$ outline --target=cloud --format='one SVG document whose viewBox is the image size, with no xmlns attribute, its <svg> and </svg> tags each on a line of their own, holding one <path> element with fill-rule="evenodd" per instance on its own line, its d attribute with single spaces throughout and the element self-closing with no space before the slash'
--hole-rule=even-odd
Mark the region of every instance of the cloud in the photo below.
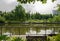
<svg viewBox="0 0 60 41">
<path fill-rule="evenodd" d="M 0 11 L 10 11 L 14 9 L 17 4 L 18 4 L 16 0 L 15 1 L 13 0 L 14 1 L 10 0 L 11 1 L 7 0 L 0 0 Z"/>
<path fill-rule="evenodd" d="M 38 12 L 42 14 L 45 14 L 52 13 L 54 12 L 52 11 L 57 9 L 57 3 L 58 5 L 60 1 L 58 0 L 57 0 L 53 2 L 51 1 L 53 0 L 47 0 L 47 3 L 46 4 L 42 4 L 42 2 L 38 1 L 37 1 L 33 4 L 24 4 L 23 6 L 26 10 L 27 11 L 32 13 L 33 11 L 33 13 Z"/>
<path fill-rule="evenodd" d="M 32 3 L 30 4 L 26 3 L 28 4 L 23 4 L 22 6 L 24 7 L 27 12 L 29 12 L 33 13 L 38 12 L 42 14 L 42 13 L 46 14 L 45 13 L 49 14 L 47 13 L 53 13 L 53 9 L 54 10 L 58 9 L 56 8 L 57 4 L 60 4 L 60 0 L 55 0 L 57 1 L 52 2 L 52 0 L 47 0 L 47 3 L 46 4 L 42 4 L 42 2 L 38 1 L 36 1 L 33 5 Z M 0 11 L 10 11 L 14 9 L 15 9 L 16 5 L 18 5 L 18 4 L 17 0 L 0 0 Z"/>
<path fill-rule="evenodd" d="M 17 0 L 4 0 L 5 3 L 9 4 L 15 2 L 17 2 Z"/>
</svg>

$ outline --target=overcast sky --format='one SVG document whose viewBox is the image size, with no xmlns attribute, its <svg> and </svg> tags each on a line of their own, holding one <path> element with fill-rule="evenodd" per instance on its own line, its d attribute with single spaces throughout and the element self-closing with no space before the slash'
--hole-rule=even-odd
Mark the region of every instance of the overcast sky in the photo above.
<svg viewBox="0 0 60 41">
<path fill-rule="evenodd" d="M 10 11 L 15 8 L 16 4 L 17 6 L 17 1 L 15 0 L 0 0 L 0 11 Z"/>
<path fill-rule="evenodd" d="M 34 14 L 34 12 L 45 13 L 52 13 L 52 11 L 58 9 L 56 8 L 57 4 L 60 4 L 60 0 L 56 0 L 56 1 L 52 3 L 52 1 L 51 0 L 47 0 L 47 3 L 46 4 L 42 4 L 40 1 L 33 3 L 35 4 L 30 3 L 32 4 L 25 4 L 22 6 L 26 9 L 25 10 L 29 12 L 33 12 Z M 17 0 L 0 0 L 0 11 L 10 11 L 16 8 L 14 7 L 19 4 L 18 3 Z"/>
</svg>

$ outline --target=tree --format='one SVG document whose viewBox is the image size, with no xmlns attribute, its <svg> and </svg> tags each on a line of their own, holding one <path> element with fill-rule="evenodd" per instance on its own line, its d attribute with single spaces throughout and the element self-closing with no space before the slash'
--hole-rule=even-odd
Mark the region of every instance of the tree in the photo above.
<svg viewBox="0 0 60 41">
<path fill-rule="evenodd" d="M 0 11 L 0 14 L 2 14 L 2 11 Z"/>
<path fill-rule="evenodd" d="M 39 19 L 40 21 L 41 17 L 40 13 L 37 13 L 33 16 L 35 16 L 35 19 Z"/>
<path fill-rule="evenodd" d="M 20 5 L 16 6 L 16 8 L 10 12 L 8 12 L 3 16 L 5 17 L 7 21 L 18 21 L 22 22 L 26 20 L 26 13 L 24 8 Z"/>
<path fill-rule="evenodd" d="M 29 20 L 30 18 L 30 13 L 26 13 L 26 20 Z"/>
<path fill-rule="evenodd" d="M 1 10 L 0 13 L 1 17 L 3 14 Z"/>
<path fill-rule="evenodd" d="M 25 9 L 20 5 L 16 6 L 16 8 L 14 10 L 15 19 L 19 21 L 25 21 L 26 20 L 26 16 Z"/>
<path fill-rule="evenodd" d="M 13 13 L 9 12 L 10 13 L 5 13 L 4 16 L 6 20 L 7 21 L 11 21 L 15 19 L 14 17 L 15 15 Z"/>
<path fill-rule="evenodd" d="M 0 17 L 0 23 L 5 23 L 5 18 L 1 16 Z"/>
<path fill-rule="evenodd" d="M 56 16 L 53 18 L 55 22 L 60 22 L 60 15 Z"/>
<path fill-rule="evenodd" d="M 58 10 L 56 11 L 60 11 L 60 5 L 58 3 Z"/>
<path fill-rule="evenodd" d="M 52 22 L 60 22 L 60 13 L 59 15 L 55 15 L 53 18 L 49 18 L 49 21 Z"/>
</svg>

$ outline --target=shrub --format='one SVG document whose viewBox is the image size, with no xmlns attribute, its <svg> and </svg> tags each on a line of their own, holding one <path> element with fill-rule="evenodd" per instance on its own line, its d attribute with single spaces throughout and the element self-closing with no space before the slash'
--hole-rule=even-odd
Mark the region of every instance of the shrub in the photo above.
<svg viewBox="0 0 60 41">
<path fill-rule="evenodd" d="M 0 16 L 0 23 L 5 23 L 5 18 Z"/>
<path fill-rule="evenodd" d="M 60 33 L 58 36 L 57 34 L 55 41 L 60 41 Z"/>
</svg>

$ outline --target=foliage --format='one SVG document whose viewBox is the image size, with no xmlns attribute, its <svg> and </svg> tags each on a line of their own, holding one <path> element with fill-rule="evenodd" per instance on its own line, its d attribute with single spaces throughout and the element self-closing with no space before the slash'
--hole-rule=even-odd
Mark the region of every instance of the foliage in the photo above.
<svg viewBox="0 0 60 41">
<path fill-rule="evenodd" d="M 59 13 L 56 17 L 56 14 L 53 18 L 49 18 L 49 21 L 52 22 L 60 22 L 60 15 Z"/>
<path fill-rule="evenodd" d="M 19 6 L 15 6 L 17 7 L 12 11 L 5 14 L 4 13 L 4 17 L 5 17 L 7 21 L 18 21 L 22 22 L 26 20 L 26 15 L 25 10 L 21 5 L 17 5 Z"/>
<path fill-rule="evenodd" d="M 0 36 L 0 41 L 23 41 L 22 38 L 18 37 L 8 37 L 7 35 L 4 35 Z"/>
<path fill-rule="evenodd" d="M 47 36 L 47 41 L 60 41 L 60 34 L 59 34 L 55 36 Z"/>
<path fill-rule="evenodd" d="M 47 14 L 45 15 L 38 13 L 34 14 L 31 14 L 31 18 L 34 19 L 42 20 L 46 19 L 46 20 L 53 17 L 52 14 Z"/>
<path fill-rule="evenodd" d="M 56 36 L 55 41 L 60 41 L 60 34 Z"/>
<path fill-rule="evenodd" d="M 12 13 L 16 16 L 15 17 L 14 16 L 15 20 L 25 21 L 25 15 L 26 17 L 25 9 L 20 5 L 18 5 L 14 11 L 14 13 Z"/>
<path fill-rule="evenodd" d="M 58 4 L 58 10 L 56 11 L 60 11 L 60 4 Z"/>
<path fill-rule="evenodd" d="M 56 37 L 57 36 L 47 36 L 47 41 L 55 41 Z"/>
<path fill-rule="evenodd" d="M 11 39 L 5 35 L 1 35 L 3 36 L 0 36 L 0 41 L 5 40 Z"/>
<path fill-rule="evenodd" d="M 10 12 L 4 12 L 0 11 L 0 23 L 3 22 L 1 23 L 8 22 L 12 22 L 10 21 L 14 22 L 12 21 L 18 22 L 60 22 L 60 17 L 59 19 L 60 15 L 60 14 L 53 15 L 51 14 L 46 14 L 46 15 L 38 13 L 34 13 L 30 14 L 31 13 L 26 13 L 24 8 L 20 5 L 19 5 L 17 6 L 16 7 L 16 8 Z M 37 21 L 37 20 L 38 20 L 39 21 Z"/>
<path fill-rule="evenodd" d="M 23 41 L 22 38 L 16 37 L 13 39 L 11 40 L 13 41 Z"/>
<path fill-rule="evenodd" d="M 30 20 L 30 13 L 26 13 L 26 20 Z"/>
<path fill-rule="evenodd" d="M 13 14 L 9 14 L 7 13 L 3 16 L 7 19 L 5 20 L 13 20 L 13 16 L 14 18 Z"/>
<path fill-rule="evenodd" d="M 26 2 L 30 3 L 33 2 L 33 3 L 37 0 L 16 0 L 22 3 L 28 3 Z M 36 1 L 41 1 L 42 3 L 46 3 L 47 0 L 38 0 Z M 53 3 L 55 0 L 52 0 Z"/>
<path fill-rule="evenodd" d="M 0 17 L 0 23 L 5 23 L 5 18 L 1 16 Z"/>
</svg>

